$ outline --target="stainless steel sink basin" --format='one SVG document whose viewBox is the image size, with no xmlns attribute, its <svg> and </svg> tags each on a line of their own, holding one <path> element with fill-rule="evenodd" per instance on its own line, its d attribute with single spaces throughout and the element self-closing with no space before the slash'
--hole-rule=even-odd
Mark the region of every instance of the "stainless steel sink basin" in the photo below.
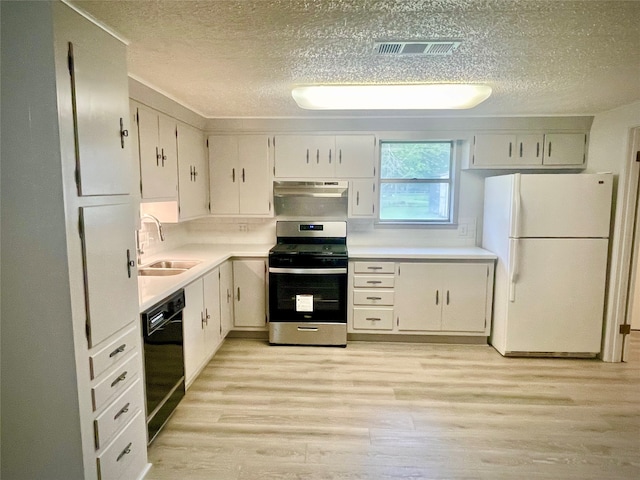
<svg viewBox="0 0 640 480">
<path fill-rule="evenodd" d="M 188 270 L 184 268 L 152 268 L 146 267 L 144 268 L 138 268 L 138 276 L 168 276 L 177 275 L 183 273 Z"/>
<path fill-rule="evenodd" d="M 200 261 L 178 260 L 160 260 L 162 261 L 157 261 L 145 267 L 151 269 L 182 269 L 184 270 L 189 269 L 201 263 Z"/>
</svg>

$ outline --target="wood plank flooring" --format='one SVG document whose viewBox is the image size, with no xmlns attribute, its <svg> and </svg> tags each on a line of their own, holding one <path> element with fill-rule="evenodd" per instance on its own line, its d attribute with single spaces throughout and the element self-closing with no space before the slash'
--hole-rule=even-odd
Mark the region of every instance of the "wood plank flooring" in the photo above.
<svg viewBox="0 0 640 480">
<path fill-rule="evenodd" d="M 640 332 L 632 333 L 629 363 L 609 364 L 594 360 L 504 358 L 489 346 L 349 342 L 348 348 L 272 347 L 260 340 L 228 339 L 193 385 L 165 428 L 150 447 L 149 454 L 153 467 L 147 479 L 268 480 L 528 479 L 640 479 Z"/>
</svg>

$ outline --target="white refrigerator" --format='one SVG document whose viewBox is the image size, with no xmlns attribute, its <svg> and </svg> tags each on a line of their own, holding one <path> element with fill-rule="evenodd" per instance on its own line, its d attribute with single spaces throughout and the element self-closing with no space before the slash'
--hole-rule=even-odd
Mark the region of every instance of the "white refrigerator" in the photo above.
<svg viewBox="0 0 640 480">
<path fill-rule="evenodd" d="M 592 357 L 600 352 L 603 320 L 613 177 L 609 174 L 513 174 L 486 178 L 485 182 L 483 236 L 483 247 L 497 255 L 492 330 L 489 342 L 503 355 Z"/>
</svg>

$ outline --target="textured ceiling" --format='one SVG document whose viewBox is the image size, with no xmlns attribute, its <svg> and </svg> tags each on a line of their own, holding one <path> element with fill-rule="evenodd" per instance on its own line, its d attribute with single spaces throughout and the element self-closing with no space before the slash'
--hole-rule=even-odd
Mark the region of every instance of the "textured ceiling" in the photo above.
<svg viewBox="0 0 640 480">
<path fill-rule="evenodd" d="M 588 115 L 640 100 L 640 1 L 600 1 L 408 0 L 329 0 L 79 1 L 72 2 L 129 41 L 128 57 L 129 71 L 135 77 L 167 94 L 207 117 L 298 117 L 380 115 Z M 314 112 L 298 109 L 289 92 L 294 85 L 317 83 L 414 83 L 418 82 L 484 83 L 493 87 L 493 96 L 473 110 L 438 112 Z M 376 40 L 419 40 L 424 39 L 459 39 L 463 42 L 453 55 L 432 57 L 375 55 L 373 45 Z"/>
</svg>

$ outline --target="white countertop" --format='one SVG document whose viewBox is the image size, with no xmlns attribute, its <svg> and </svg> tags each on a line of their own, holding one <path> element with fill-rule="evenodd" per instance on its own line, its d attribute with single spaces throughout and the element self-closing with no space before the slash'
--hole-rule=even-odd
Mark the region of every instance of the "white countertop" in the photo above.
<svg viewBox="0 0 640 480">
<path fill-rule="evenodd" d="M 498 257 L 493 253 L 479 247 L 409 247 L 353 246 L 349 245 L 348 249 L 349 259 L 400 259 L 417 260 L 421 259 L 430 260 L 494 260 Z"/>
<path fill-rule="evenodd" d="M 152 306 L 179 289 L 187 285 L 215 267 L 232 257 L 267 257 L 272 244 L 265 245 L 237 244 L 232 245 L 222 244 L 188 244 L 172 250 L 163 252 L 145 260 L 145 264 L 140 267 L 162 259 L 181 260 L 198 260 L 202 262 L 181 274 L 169 276 L 138 276 L 139 301 L 141 312 Z"/>
<path fill-rule="evenodd" d="M 232 257 L 248 257 L 260 258 L 267 257 L 272 244 L 189 244 L 172 250 L 163 252 L 146 260 L 145 265 L 162 259 L 181 260 L 198 260 L 202 262 L 181 274 L 170 276 L 139 276 L 138 280 L 140 311 L 142 312 L 170 295 L 178 289 L 184 287 L 204 274 Z M 368 246 L 348 246 L 349 259 L 363 259 L 452 260 L 493 260 L 497 258 L 495 254 L 478 247 L 390 247 Z"/>
</svg>

